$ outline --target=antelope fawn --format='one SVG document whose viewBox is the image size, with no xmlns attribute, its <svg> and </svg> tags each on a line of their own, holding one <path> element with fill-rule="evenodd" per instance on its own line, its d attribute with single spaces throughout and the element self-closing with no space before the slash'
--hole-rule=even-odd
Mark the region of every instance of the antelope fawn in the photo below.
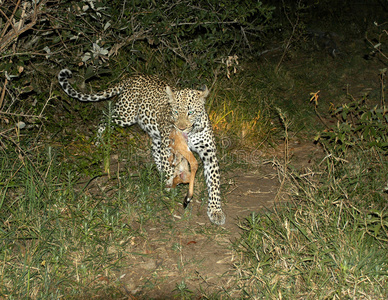
<svg viewBox="0 0 388 300">
<path fill-rule="evenodd" d="M 174 166 L 174 177 L 172 187 L 175 188 L 178 184 L 183 183 L 189 183 L 189 189 L 187 194 L 184 200 L 184 209 L 192 201 L 193 194 L 195 175 L 198 168 L 198 163 L 196 159 L 193 154 L 188 147 L 186 139 L 183 134 L 175 129 L 173 129 L 170 134 L 170 146 L 172 154 L 169 159 L 170 164 Z"/>
</svg>

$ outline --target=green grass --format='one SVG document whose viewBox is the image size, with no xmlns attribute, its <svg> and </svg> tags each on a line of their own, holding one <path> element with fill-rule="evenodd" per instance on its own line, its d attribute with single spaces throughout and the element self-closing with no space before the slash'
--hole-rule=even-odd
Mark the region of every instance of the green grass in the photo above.
<svg viewBox="0 0 388 300">
<path fill-rule="evenodd" d="M 133 249 L 132 244 L 139 239 L 146 242 L 151 228 L 162 228 L 160 240 L 166 240 L 178 232 L 174 217 L 184 196 L 185 186 L 167 193 L 151 157 L 149 138 L 136 127 L 107 131 L 102 146 L 98 148 L 92 144 L 99 116 L 93 106 L 70 100 L 50 106 L 47 110 L 46 128 L 32 129 L 24 135 L 2 132 L 0 161 L 0 298 L 78 298 L 103 297 L 118 298 L 127 296 L 118 277 L 118 271 L 132 266 L 128 259 Z M 388 215 L 386 211 L 388 163 L 386 157 L 386 111 L 369 112 L 373 99 L 365 105 L 355 101 L 339 110 L 339 125 L 321 134 L 319 142 L 326 146 L 326 158 L 307 174 L 299 173 L 290 167 L 288 158 L 281 162 L 284 180 L 283 192 L 287 190 L 287 202 L 278 203 L 274 211 L 256 212 L 240 223 L 241 237 L 234 245 L 236 253 L 236 288 L 240 297 L 249 299 L 274 298 L 292 299 L 361 298 L 382 299 L 388 297 Z M 228 79 L 220 75 L 211 90 L 207 106 L 215 130 L 222 173 L 237 167 L 249 168 L 253 162 L 242 158 L 240 150 L 261 150 L 298 135 L 309 136 L 324 127 L 317 122 L 314 107 L 309 101 L 309 93 L 322 90 L 319 106 L 324 117 L 328 117 L 330 102 L 350 101 L 345 91 L 334 90 L 344 79 L 337 75 L 327 76 L 333 63 L 328 57 L 321 65 L 313 58 L 297 63 L 283 62 L 277 73 L 273 71 L 278 61 L 254 62 Z M 183 275 L 171 292 L 176 298 L 195 299 L 199 295 L 189 285 L 192 274 Z M 200 226 L 196 228 L 183 228 L 186 235 L 204 235 L 211 239 L 218 235 L 228 235 L 227 231 L 214 226 Z M 202 211 L 206 209 L 207 193 L 201 168 L 197 175 L 197 199 L 202 201 Z M 219 291 L 200 291 L 205 299 L 225 299 L 236 293 Z M 145 293 L 167 280 L 156 273 L 144 286 Z M 356 75 L 345 67 L 347 61 L 340 58 L 335 64 L 335 74 Z M 196 217 L 190 207 L 182 216 L 181 223 Z M 172 250 L 182 252 L 182 244 L 175 241 Z M 115 72 L 115 80 L 122 70 L 118 68 Z M 228 184 L 224 184 L 221 189 L 224 195 Z M 180 271 L 185 267 L 177 261 Z"/>
<path fill-rule="evenodd" d="M 177 189 L 167 194 L 162 181 L 148 153 L 143 134 L 137 137 L 136 129 L 128 139 L 127 148 L 117 146 L 121 139 L 120 132 L 112 132 L 109 138 L 114 147 L 93 152 L 94 147 L 80 135 L 80 139 L 65 149 L 42 145 L 27 137 L 20 137 L 16 145 L 7 140 L 0 161 L 0 244 L 0 295 L 9 299 L 30 298 L 57 298 L 61 297 L 86 298 L 92 295 L 115 298 L 125 296 L 116 270 L 126 267 L 133 240 L 138 237 L 147 238 L 147 225 L 162 226 L 173 235 L 175 231 L 172 219 L 178 203 L 183 199 L 183 189 Z M 326 145 L 327 157 L 309 175 L 299 174 L 289 168 L 284 175 L 288 180 L 289 202 L 278 204 L 274 211 L 252 213 L 251 217 L 240 223 L 241 237 L 235 244 L 237 256 L 237 286 L 243 298 L 285 298 L 289 299 L 350 298 L 361 298 L 366 295 L 373 299 L 387 298 L 388 252 L 388 215 L 385 208 L 387 196 L 384 190 L 387 180 L 388 166 L 385 154 L 361 144 L 355 151 L 348 147 L 331 152 L 336 137 L 331 136 Z M 182 278 L 172 292 L 177 298 L 190 299 L 197 297 Z M 219 232 L 218 228 L 202 227 L 195 233 L 211 236 Z M 200 192 L 199 199 L 206 199 L 206 191 L 201 172 L 199 172 Z M 111 158 L 109 179 L 104 171 L 103 157 Z M 156 275 L 148 284 L 150 290 L 164 280 Z M 228 292 L 206 295 L 212 299 L 227 297 Z M 183 218 L 192 218 L 189 211 Z M 223 154 L 228 155 L 229 149 L 223 149 Z M 182 251 L 177 243 L 175 251 Z M 231 168 L 225 161 L 225 168 Z M 139 148 L 139 140 L 144 141 Z M 84 161 L 80 166 L 75 163 Z M 115 154 L 119 159 L 112 159 Z"/>
<path fill-rule="evenodd" d="M 18 152 L 9 145 L 8 151 L 3 151 L 0 160 L 0 217 L 2 221 L 0 229 L 0 274 L 0 295 L 9 299 L 32 298 L 86 297 L 90 293 L 94 295 L 121 295 L 115 272 L 122 266 L 122 262 L 130 250 L 130 244 L 134 237 L 143 235 L 143 224 L 163 222 L 167 227 L 174 205 L 183 198 L 183 193 L 176 191 L 167 196 L 159 175 L 153 164 L 145 162 L 137 172 L 130 170 L 122 170 L 111 174 L 111 180 L 102 175 L 87 178 L 74 167 L 72 172 L 65 163 L 60 149 L 23 143 L 18 145 Z"/>
<path fill-rule="evenodd" d="M 271 87 L 265 87 L 263 81 L 249 71 L 232 76 L 231 79 L 221 78 L 215 83 L 207 100 L 207 109 L 217 138 L 219 143 L 219 149 L 225 149 L 228 151 L 244 148 L 254 148 L 266 146 L 274 141 L 279 131 L 276 124 L 273 123 L 274 111 L 274 100 Z M 258 145 L 257 141 L 264 141 Z"/>
<path fill-rule="evenodd" d="M 243 231 L 241 240 L 236 246 L 237 251 L 241 253 L 241 263 L 238 267 L 240 276 L 239 285 L 244 294 L 253 298 L 271 298 L 281 297 L 289 299 L 304 299 L 347 298 L 351 299 L 363 297 L 367 295 L 372 299 L 383 299 L 387 297 L 388 289 L 387 277 L 388 273 L 387 245 L 386 241 L 376 239 L 375 234 L 371 228 L 367 229 L 364 225 L 374 213 L 360 213 L 360 207 L 335 198 L 329 194 L 325 197 L 316 194 L 324 192 L 319 190 L 309 195 L 302 195 L 300 200 L 286 207 L 279 208 L 275 213 L 261 214 L 254 214 L 240 225 Z"/>
<path fill-rule="evenodd" d="M 1 215 L 3 222 L 1 232 L 1 242 L 2 246 L 1 257 L 3 267 L 1 295 L 11 298 L 29 297 L 36 298 L 56 297 L 79 290 L 79 286 L 84 286 L 95 280 L 98 272 L 105 272 L 118 264 L 122 255 L 119 249 L 106 256 L 110 244 L 118 244 L 118 240 L 109 240 L 109 236 L 118 232 L 126 232 L 127 239 L 131 237 L 131 232 L 121 226 L 117 212 L 117 204 L 94 199 L 85 193 L 77 191 L 75 177 L 72 173 L 63 173 L 59 163 L 46 152 L 47 163 L 40 161 L 32 165 L 27 158 L 21 159 L 12 152 L 2 158 L 3 178 L 11 178 L 15 179 L 2 186 L 1 194 L 5 200 L 2 205 Z"/>
<path fill-rule="evenodd" d="M 274 210 L 266 213 L 254 213 L 239 225 L 242 230 L 241 238 L 235 245 L 235 249 L 240 255 L 240 262 L 237 267 L 239 278 L 238 285 L 247 298 L 325 299 L 329 298 L 352 299 L 368 298 L 373 299 L 384 299 L 388 297 L 388 214 L 385 209 L 388 197 L 384 188 L 387 182 L 388 160 L 375 143 L 371 144 L 367 139 L 358 140 L 356 148 L 343 148 L 340 156 L 336 141 L 333 137 L 329 142 L 325 141 L 327 155 L 319 165 L 305 175 L 289 169 L 284 175 L 289 181 L 287 202 L 278 204 Z M 347 134 L 357 136 L 358 131 Z M 376 121 L 376 126 L 381 126 L 381 122 Z M 354 136 L 347 136 L 351 141 Z M 339 129 L 338 136 L 343 133 Z M 380 116 L 381 121 L 385 118 Z"/>
</svg>

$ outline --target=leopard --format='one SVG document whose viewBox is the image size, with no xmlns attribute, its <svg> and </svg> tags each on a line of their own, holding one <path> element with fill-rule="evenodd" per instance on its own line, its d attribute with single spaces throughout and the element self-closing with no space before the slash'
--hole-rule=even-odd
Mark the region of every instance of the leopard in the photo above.
<svg viewBox="0 0 388 300">
<path fill-rule="evenodd" d="M 208 193 L 207 214 L 211 222 L 217 225 L 225 224 L 226 217 L 221 206 L 220 177 L 220 169 L 217 157 L 217 152 L 215 138 L 210 120 L 205 107 L 206 99 L 210 93 L 205 84 L 201 89 L 177 88 L 166 83 L 157 76 L 141 75 L 130 75 L 108 89 L 92 94 L 86 94 L 75 90 L 68 80 L 72 77 L 72 71 L 63 68 L 58 74 L 58 81 L 64 92 L 69 96 L 83 102 L 96 102 L 106 100 L 115 97 L 113 106 L 112 119 L 113 123 L 122 127 L 138 124 L 150 137 L 152 141 L 151 152 L 158 171 L 162 174 L 167 187 L 172 186 L 175 173 L 174 166 L 170 163 L 169 158 L 172 154 L 170 144 L 170 133 L 175 129 L 185 137 L 189 149 L 199 155 L 203 165 L 204 175 Z M 97 131 L 97 137 L 101 138 L 108 124 L 101 122 Z"/>
</svg>

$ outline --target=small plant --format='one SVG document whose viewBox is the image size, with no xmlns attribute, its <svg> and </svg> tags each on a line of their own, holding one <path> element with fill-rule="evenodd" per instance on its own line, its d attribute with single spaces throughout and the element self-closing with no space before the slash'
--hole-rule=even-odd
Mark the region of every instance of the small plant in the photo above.
<svg viewBox="0 0 388 300">
<path fill-rule="evenodd" d="M 360 100 L 355 100 L 347 104 L 344 104 L 334 110 L 333 116 L 337 118 L 337 124 L 334 128 L 326 130 L 320 133 L 316 138 L 326 148 L 338 155 L 342 157 L 347 154 L 349 150 L 362 151 L 366 150 L 375 152 L 386 155 L 388 150 L 388 109 L 384 106 L 379 106 L 371 107 L 367 103 L 367 98 Z"/>
<path fill-rule="evenodd" d="M 193 294 L 193 293 L 187 286 L 184 280 L 183 279 L 180 283 L 176 283 L 176 287 L 174 290 L 174 291 L 176 294 L 176 296 L 174 297 L 181 299 L 191 299 L 191 297 Z"/>
</svg>

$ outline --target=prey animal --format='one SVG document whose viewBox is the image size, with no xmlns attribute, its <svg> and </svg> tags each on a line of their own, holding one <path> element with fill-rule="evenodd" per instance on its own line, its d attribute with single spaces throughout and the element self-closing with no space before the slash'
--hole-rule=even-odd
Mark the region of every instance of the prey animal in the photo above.
<svg viewBox="0 0 388 300">
<path fill-rule="evenodd" d="M 174 176 L 172 184 L 172 188 L 175 188 L 178 184 L 183 183 L 189 183 L 189 187 L 188 192 L 184 200 L 184 209 L 190 203 L 193 197 L 195 176 L 198 168 L 198 163 L 194 155 L 190 150 L 187 144 L 186 137 L 185 139 L 184 134 L 175 129 L 174 128 L 170 134 L 170 145 L 172 154 L 169 159 L 170 163 L 174 166 Z"/>
</svg>

